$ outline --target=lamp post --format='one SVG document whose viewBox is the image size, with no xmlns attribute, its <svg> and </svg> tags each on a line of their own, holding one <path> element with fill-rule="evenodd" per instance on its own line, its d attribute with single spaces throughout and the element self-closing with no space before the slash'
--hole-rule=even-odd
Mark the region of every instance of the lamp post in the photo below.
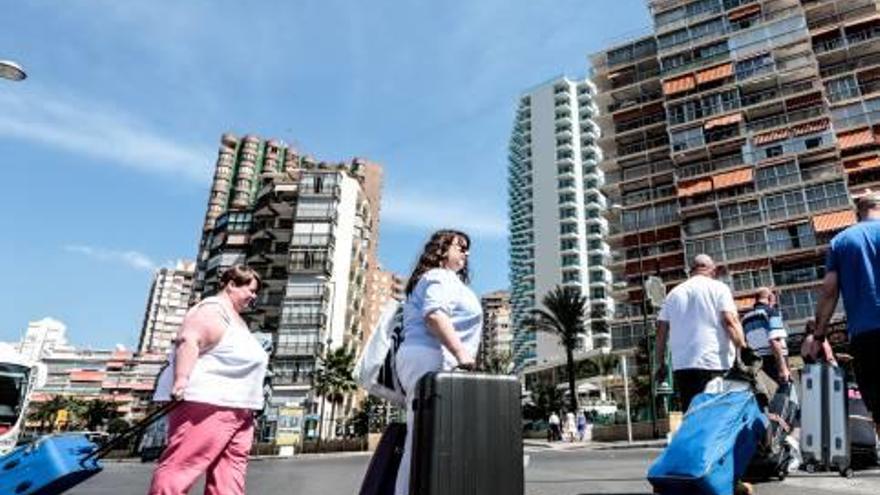
<svg viewBox="0 0 880 495">
<path fill-rule="evenodd" d="M 18 64 L 12 61 L 6 60 L 0 60 L 0 78 L 2 78 L 14 81 L 21 81 L 26 79 L 27 75 L 23 68 Z"/>
</svg>

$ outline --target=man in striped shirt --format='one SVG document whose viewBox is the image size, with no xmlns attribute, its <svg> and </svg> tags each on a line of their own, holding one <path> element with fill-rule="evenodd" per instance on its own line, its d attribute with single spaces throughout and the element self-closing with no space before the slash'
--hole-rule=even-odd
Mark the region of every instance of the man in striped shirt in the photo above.
<svg viewBox="0 0 880 495">
<path fill-rule="evenodd" d="M 787 349 L 786 342 L 787 334 L 780 312 L 771 305 L 773 297 L 772 291 L 766 287 L 760 287 L 757 292 L 755 305 L 743 318 L 742 323 L 748 345 L 763 359 L 763 371 L 780 385 L 790 382 L 791 376 L 787 363 Z"/>
</svg>

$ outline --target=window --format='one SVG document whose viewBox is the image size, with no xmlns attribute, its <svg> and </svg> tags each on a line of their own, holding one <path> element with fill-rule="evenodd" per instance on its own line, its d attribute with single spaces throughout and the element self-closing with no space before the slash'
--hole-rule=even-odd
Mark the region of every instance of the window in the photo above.
<svg viewBox="0 0 880 495">
<path fill-rule="evenodd" d="M 759 200 L 750 200 L 732 204 L 724 205 L 719 208 L 719 218 L 724 229 L 741 226 L 762 222 Z"/>
<path fill-rule="evenodd" d="M 698 61 L 712 58 L 729 53 L 726 40 L 720 42 L 705 46 L 698 49 L 695 58 Z"/>
<path fill-rule="evenodd" d="M 597 239 L 592 239 L 588 241 L 588 249 L 591 250 L 597 250 L 602 248 L 602 241 Z"/>
<path fill-rule="evenodd" d="M 605 289 L 600 287 L 598 288 L 592 288 L 590 292 L 590 298 L 593 299 L 604 299 L 605 297 Z"/>
<path fill-rule="evenodd" d="M 563 283 L 578 282 L 581 280 L 579 271 L 564 271 L 562 275 L 562 279 Z"/>
<path fill-rule="evenodd" d="M 712 216 L 700 217 L 688 220 L 684 225 L 684 229 L 687 234 L 692 236 L 714 231 L 718 230 L 718 222 L 715 216 L 711 215 Z"/>
<path fill-rule="evenodd" d="M 565 267 L 578 266 L 579 262 L 579 256 L 576 254 L 567 254 L 562 256 L 562 266 Z"/>
<path fill-rule="evenodd" d="M 805 188 L 805 193 L 807 204 L 810 211 L 822 210 L 839 206 L 843 206 L 849 204 L 846 187 L 842 181 L 836 181 Z"/>
<path fill-rule="evenodd" d="M 815 246 L 815 236 L 809 223 L 801 223 L 803 224 L 792 225 L 776 228 L 769 229 L 767 234 L 769 247 L 771 252 L 776 252 Z"/>
<path fill-rule="evenodd" d="M 575 218 L 577 214 L 577 210 L 574 208 L 560 208 L 559 212 L 560 216 L 561 219 L 574 218 Z"/>
<path fill-rule="evenodd" d="M 783 291 L 780 295 L 779 301 L 783 319 L 791 320 L 807 318 L 811 317 L 814 313 L 817 300 L 817 292 L 813 289 L 798 289 L 800 290 Z"/>
<path fill-rule="evenodd" d="M 658 47 L 661 49 L 666 49 L 688 41 L 690 37 L 687 29 L 683 28 L 660 36 L 658 38 Z"/>
<path fill-rule="evenodd" d="M 858 84 L 854 75 L 849 75 L 841 78 L 828 81 L 825 84 L 827 94 L 829 99 L 832 103 L 838 101 L 851 98 L 858 97 L 859 93 Z"/>
<path fill-rule="evenodd" d="M 735 291 L 753 290 L 763 286 L 769 286 L 773 285 L 769 269 L 763 267 L 763 269 L 734 273 L 732 276 L 733 287 Z"/>
<path fill-rule="evenodd" d="M 576 201 L 576 197 L 575 193 L 569 192 L 565 192 L 567 193 L 560 193 L 559 196 L 559 203 L 561 204 L 570 202 L 574 202 Z"/>
<path fill-rule="evenodd" d="M 563 251 L 567 250 L 576 249 L 577 247 L 577 240 L 575 239 L 563 239 L 560 243 L 560 247 Z"/>
<path fill-rule="evenodd" d="M 713 237 L 715 238 L 700 239 L 686 242 L 686 250 L 687 258 L 690 259 L 699 254 L 706 254 L 713 258 L 716 262 L 724 259 L 721 239 L 720 237 Z"/>
<path fill-rule="evenodd" d="M 766 158 L 770 158 L 782 155 L 784 151 L 782 145 L 773 145 L 775 146 L 770 146 L 763 149 Z"/>
<path fill-rule="evenodd" d="M 758 190 L 762 190 L 782 186 L 788 184 L 799 183 L 800 177 L 798 165 L 793 161 L 768 167 L 757 169 L 756 174 L 756 182 Z"/>
<path fill-rule="evenodd" d="M 658 13 L 654 18 L 655 28 L 659 28 L 684 19 L 688 16 L 687 11 L 683 6 L 678 8 Z M 611 55 L 609 52 L 609 64 L 610 62 Z"/>
<path fill-rule="evenodd" d="M 801 190 L 795 190 L 767 196 L 763 199 L 765 212 L 768 220 L 775 220 L 792 216 L 806 212 L 806 207 Z"/>
<path fill-rule="evenodd" d="M 671 125 L 681 124 L 692 121 L 699 117 L 698 106 L 694 100 L 670 105 L 668 109 L 668 120 Z"/>
<path fill-rule="evenodd" d="M 560 225 L 560 233 L 563 234 L 569 234 L 576 233 L 577 231 L 577 224 L 575 223 L 563 223 L 561 224 Z"/>
<path fill-rule="evenodd" d="M 739 80 L 745 79 L 759 74 L 773 70 L 774 62 L 772 57 L 768 52 L 760 55 L 737 62 L 735 67 L 736 77 Z"/>
<path fill-rule="evenodd" d="M 739 101 L 738 90 L 734 89 L 706 96 L 701 99 L 700 104 L 703 116 L 707 116 L 725 112 L 739 107 Z"/>
<path fill-rule="evenodd" d="M 763 229 L 750 230 L 726 234 L 724 236 L 724 245 L 728 260 L 754 256 L 766 253 L 767 246 L 765 233 Z"/>
<path fill-rule="evenodd" d="M 701 146 L 705 144 L 702 129 L 702 127 L 692 127 L 694 128 L 685 129 L 673 132 L 671 135 L 671 143 L 674 151 L 682 151 L 691 148 Z"/>
<path fill-rule="evenodd" d="M 590 255 L 588 258 L 588 262 L 590 266 L 602 266 L 604 261 L 602 255 Z"/>
<path fill-rule="evenodd" d="M 559 179 L 558 182 L 558 188 L 560 189 L 573 188 L 575 187 L 575 180 L 571 178 L 566 178 L 564 179 Z"/>
<path fill-rule="evenodd" d="M 710 21 L 694 25 L 689 28 L 690 32 L 690 38 L 693 40 L 718 35 L 724 32 L 724 23 L 723 19 L 720 18 Z"/>
</svg>

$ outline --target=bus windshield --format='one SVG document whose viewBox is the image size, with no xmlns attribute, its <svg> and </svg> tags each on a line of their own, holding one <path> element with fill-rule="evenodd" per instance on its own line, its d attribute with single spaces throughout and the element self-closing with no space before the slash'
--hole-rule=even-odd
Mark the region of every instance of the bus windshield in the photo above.
<svg viewBox="0 0 880 495">
<path fill-rule="evenodd" d="M 24 366 L 6 363 L 0 364 L 0 434 L 5 433 L 16 426 L 25 404 L 28 391 L 28 381 L 30 369 Z"/>
</svg>

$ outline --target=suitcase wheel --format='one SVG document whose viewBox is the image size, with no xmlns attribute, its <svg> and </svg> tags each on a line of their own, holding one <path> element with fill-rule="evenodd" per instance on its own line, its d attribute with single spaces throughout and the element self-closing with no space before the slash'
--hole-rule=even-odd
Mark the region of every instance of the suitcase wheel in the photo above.
<svg viewBox="0 0 880 495">
<path fill-rule="evenodd" d="M 816 467 L 814 463 L 808 463 L 805 467 L 806 471 L 811 474 L 816 472 Z"/>
<path fill-rule="evenodd" d="M 847 468 L 841 469 L 840 474 L 843 477 L 848 478 L 852 478 L 854 474 L 853 468 L 849 467 L 845 467 Z"/>
<path fill-rule="evenodd" d="M 786 469 L 785 468 L 781 468 L 777 471 L 776 475 L 779 480 L 780 481 L 784 481 L 788 474 Z"/>
</svg>

